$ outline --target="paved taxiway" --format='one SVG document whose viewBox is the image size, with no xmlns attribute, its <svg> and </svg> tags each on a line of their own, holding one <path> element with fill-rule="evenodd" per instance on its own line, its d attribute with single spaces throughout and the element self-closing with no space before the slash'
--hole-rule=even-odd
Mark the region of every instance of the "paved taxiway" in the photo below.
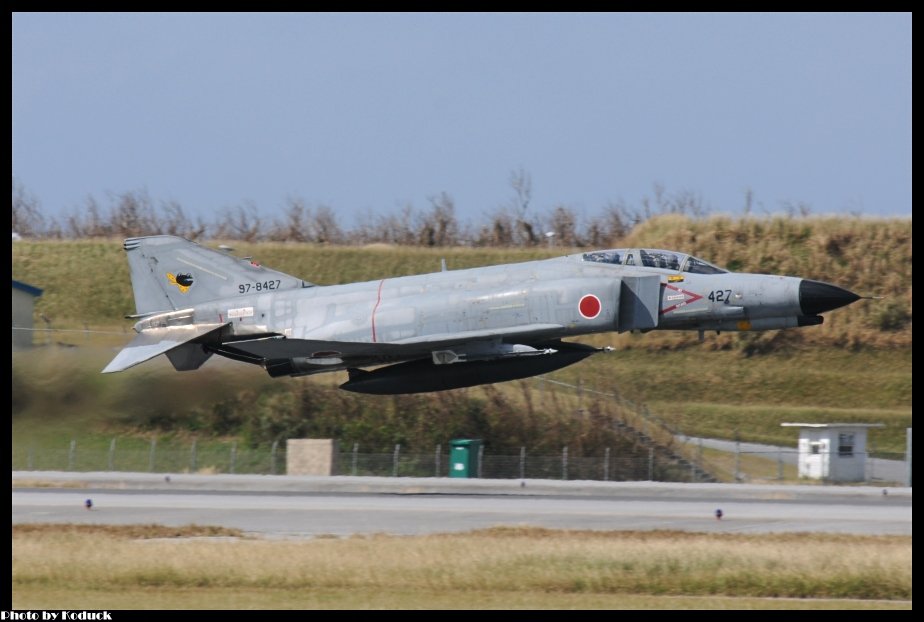
<svg viewBox="0 0 924 622">
<path fill-rule="evenodd" d="M 140 474 L 81 474 L 13 473 L 12 523 L 57 522 L 123 524 L 141 523 L 221 525 L 271 537 L 362 534 L 375 533 L 414 534 L 460 531 L 502 525 L 527 525 L 554 528 L 607 530 L 666 529 L 714 532 L 784 532 L 817 531 L 865 534 L 912 534 L 912 497 L 911 488 L 889 489 L 886 496 L 881 488 L 845 487 L 589 482 L 519 481 L 392 478 L 292 478 L 281 476 L 172 476 Z M 713 516 L 718 507 L 724 512 L 721 522 Z M 89 497 L 94 503 L 91 511 L 83 506 Z"/>
</svg>

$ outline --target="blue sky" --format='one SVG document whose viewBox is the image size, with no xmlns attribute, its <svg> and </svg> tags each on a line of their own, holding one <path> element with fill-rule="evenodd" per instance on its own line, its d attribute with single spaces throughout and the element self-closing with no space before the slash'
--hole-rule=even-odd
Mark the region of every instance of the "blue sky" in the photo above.
<svg viewBox="0 0 924 622">
<path fill-rule="evenodd" d="M 178 200 L 189 212 L 206 216 L 221 208 L 251 202 L 268 216 L 280 212 L 288 196 L 335 208 L 346 225 L 370 210 L 392 212 L 407 204 L 425 209 L 428 197 L 444 192 L 454 198 L 460 218 L 478 220 L 511 199 L 510 173 L 521 168 L 532 176 L 534 208 L 543 211 L 562 203 L 588 215 L 613 199 L 636 203 L 659 182 L 670 192 L 694 192 L 716 212 L 740 212 L 747 188 L 753 190 L 757 211 L 782 212 L 786 204 L 807 203 L 815 213 L 911 214 L 911 14 L 656 14 L 13 14 L 12 173 L 51 215 L 77 209 L 89 194 L 97 197 L 144 188 L 157 200 Z"/>
</svg>

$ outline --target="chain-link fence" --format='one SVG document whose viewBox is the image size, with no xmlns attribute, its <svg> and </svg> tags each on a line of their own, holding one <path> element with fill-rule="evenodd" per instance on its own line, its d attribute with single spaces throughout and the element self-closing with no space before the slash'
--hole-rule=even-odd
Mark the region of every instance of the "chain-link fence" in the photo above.
<svg viewBox="0 0 924 622">
<path fill-rule="evenodd" d="M 73 440 L 58 447 L 14 446 L 12 453 L 12 470 L 47 471 L 106 471 L 188 473 L 284 474 L 286 469 L 285 443 L 279 442 L 269 446 L 245 447 L 237 443 L 159 442 L 155 439 L 142 443 L 135 439 L 112 439 L 105 447 L 99 442 L 80 442 Z M 651 448 L 629 454 L 612 455 L 608 449 L 600 456 L 570 456 L 567 447 L 558 455 L 531 455 L 524 446 L 518 453 L 507 455 L 480 451 L 478 455 L 478 472 L 471 475 L 486 478 L 570 479 L 591 480 L 658 480 L 675 481 L 685 476 L 684 471 Z M 449 454 L 442 445 L 429 453 L 404 452 L 399 444 L 390 452 L 359 452 L 359 444 L 353 444 L 352 449 L 339 453 L 333 475 L 400 477 L 444 477 L 449 475 Z"/>
<path fill-rule="evenodd" d="M 621 481 L 651 480 L 678 481 L 678 476 L 685 475 L 673 462 L 660 457 L 653 449 L 615 456 L 608 449 L 601 456 L 571 457 L 566 447 L 558 455 L 531 455 L 525 447 L 515 454 L 495 454 L 479 450 L 476 470 L 470 476 L 491 479 L 547 479 Z M 403 452 L 399 444 L 391 453 L 362 453 L 355 444 L 353 451 L 340 453 L 335 475 L 414 477 L 449 477 L 449 455 L 439 446 L 430 454 Z"/>
<path fill-rule="evenodd" d="M 204 443 L 193 441 L 188 443 L 148 441 L 140 442 L 136 439 L 113 439 L 104 447 L 97 440 L 84 443 L 73 440 L 61 447 L 12 446 L 13 470 L 110 471 L 143 472 L 156 472 L 285 474 L 285 443 L 275 443 L 269 446 L 251 447 L 242 446 L 235 442 L 221 443 L 214 442 Z"/>
<path fill-rule="evenodd" d="M 825 481 L 836 479 L 831 467 L 812 478 L 800 477 L 798 452 L 782 448 L 763 451 L 720 450 L 682 442 L 670 452 L 654 446 L 619 452 L 606 449 L 598 455 L 575 456 L 565 447 L 558 453 L 533 455 L 525 446 L 514 452 L 494 453 L 483 447 L 477 453 L 477 467 L 470 476 L 493 479 L 540 479 L 613 481 L 750 482 L 755 483 Z M 46 471 L 119 471 L 173 473 L 195 473 L 284 474 L 286 470 L 285 442 L 251 448 L 232 442 L 187 442 L 128 439 L 113 439 L 107 443 L 70 441 L 58 447 L 13 446 L 12 470 Z M 449 451 L 441 445 L 428 452 L 410 452 L 397 445 L 387 452 L 366 452 L 357 444 L 352 444 L 335 460 L 334 475 L 398 477 L 445 477 L 449 475 Z M 878 453 L 874 456 L 859 454 L 855 457 L 862 461 L 860 481 L 876 484 L 904 484 L 910 481 L 910 468 L 903 455 Z"/>
<path fill-rule="evenodd" d="M 821 481 L 825 482 L 844 481 L 865 482 L 871 484 L 907 485 L 911 478 L 910 465 L 901 453 L 878 452 L 874 455 L 864 452 L 857 452 L 849 457 L 851 464 L 847 466 L 841 463 L 845 458 L 835 453 L 811 456 L 809 465 L 804 458 L 801 466 L 799 451 L 780 448 L 757 451 L 749 450 L 697 450 L 698 456 L 693 461 L 720 481 L 758 483 L 788 481 Z"/>
</svg>

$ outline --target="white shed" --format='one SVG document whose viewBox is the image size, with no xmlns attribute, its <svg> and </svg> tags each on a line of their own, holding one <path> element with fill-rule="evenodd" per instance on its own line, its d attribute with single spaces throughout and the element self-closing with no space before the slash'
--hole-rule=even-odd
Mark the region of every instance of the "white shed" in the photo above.
<svg viewBox="0 0 924 622">
<path fill-rule="evenodd" d="M 865 481 L 867 456 L 867 432 L 869 428 L 883 427 L 883 424 L 845 423 L 781 423 L 783 427 L 800 427 L 798 446 L 798 475 L 805 478 L 847 482 Z"/>
<path fill-rule="evenodd" d="M 14 350 L 32 347 L 33 310 L 34 299 L 42 295 L 41 289 L 14 279 L 12 283 L 12 345 Z"/>
</svg>

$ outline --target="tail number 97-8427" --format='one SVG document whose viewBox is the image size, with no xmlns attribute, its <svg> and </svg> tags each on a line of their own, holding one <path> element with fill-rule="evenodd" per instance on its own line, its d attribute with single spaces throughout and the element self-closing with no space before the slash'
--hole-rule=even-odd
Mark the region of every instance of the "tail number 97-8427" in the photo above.
<svg viewBox="0 0 924 622">
<path fill-rule="evenodd" d="M 238 286 L 240 294 L 248 293 L 254 291 L 258 292 L 269 291 L 278 289 L 281 284 L 281 280 L 269 280 L 269 281 L 239 284 Z"/>
<path fill-rule="evenodd" d="M 714 302 L 719 303 L 729 304 L 731 297 L 731 290 L 725 289 L 727 290 L 715 290 L 711 292 L 708 296 L 709 300 Z"/>
</svg>

